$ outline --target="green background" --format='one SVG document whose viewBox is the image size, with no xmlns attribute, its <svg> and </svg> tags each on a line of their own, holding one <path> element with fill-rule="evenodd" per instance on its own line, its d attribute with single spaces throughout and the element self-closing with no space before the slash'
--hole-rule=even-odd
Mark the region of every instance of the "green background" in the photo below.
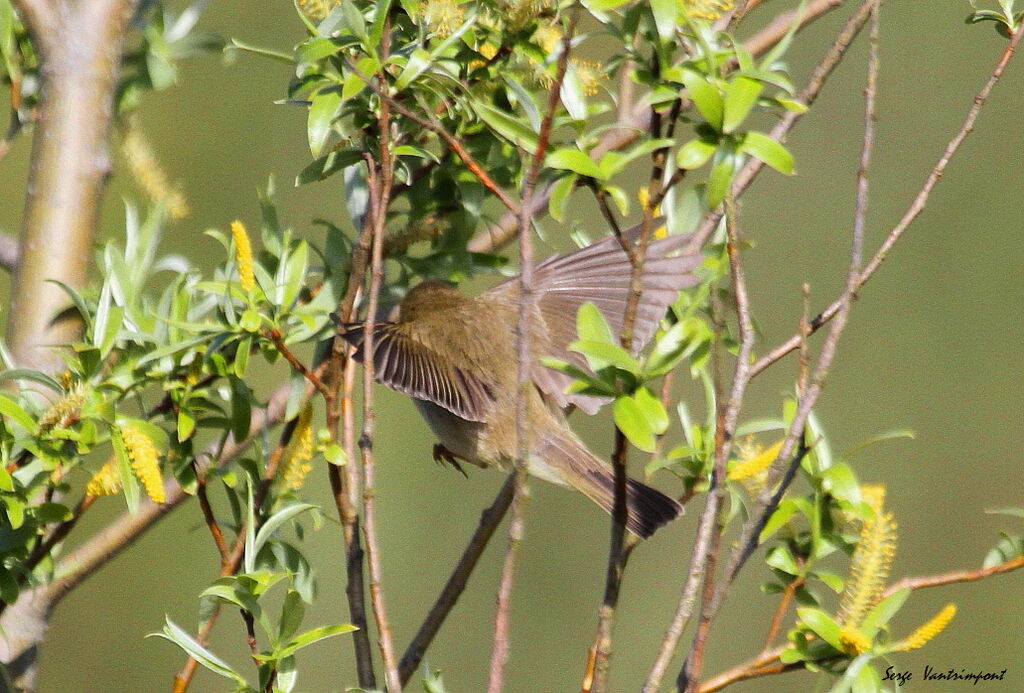
<svg viewBox="0 0 1024 693">
<path fill-rule="evenodd" d="M 1002 529 L 1020 530 L 1020 520 L 985 514 L 986 509 L 1024 504 L 1021 364 L 1024 244 L 1021 239 L 1024 65 L 1014 63 L 922 216 L 864 291 L 856 307 L 818 411 L 839 452 L 881 431 L 910 427 L 918 437 L 870 447 L 852 459 L 863 482 L 885 482 L 901 534 L 892 578 L 977 566 Z M 341 219 L 344 207 L 339 181 L 293 189 L 289 183 L 308 160 L 302 109 L 271 104 L 285 95 L 288 67 L 244 55 L 229 65 L 212 56 L 185 64 L 180 86 L 145 99 L 140 120 L 172 178 L 182 180 L 194 214 L 167 231 L 166 246 L 204 265 L 220 251 L 201 231 L 237 217 L 257 225 L 256 190 L 275 174 L 281 215 L 288 225 L 312 233 L 311 218 Z M 744 199 L 743 228 L 756 245 L 747 255 L 750 289 L 765 346 L 792 334 L 799 312 L 801 283 L 810 283 L 814 309 L 834 298 L 844 278 L 861 126 L 865 34 L 791 139 L 800 172 L 791 179 L 768 172 Z M 198 594 L 217 574 L 217 558 L 194 502 L 180 509 L 66 599 L 56 612 L 43 656 L 40 691 L 166 691 L 183 658 L 173 645 L 142 636 L 160 629 L 165 613 L 187 628 L 194 627 Z M 1005 45 L 989 25 L 965 26 L 968 3 L 952 0 L 924 3 L 897 0 L 884 6 L 878 137 L 872 184 L 868 249 L 873 250 L 906 208 Z M 471 471 L 469 481 L 430 462 L 431 437 L 407 399 L 380 388 L 377 451 L 385 586 L 399 649 L 407 642 L 501 480 L 499 473 Z M 577 690 L 603 584 L 608 520 L 584 498 L 535 482 L 514 601 L 512 648 L 507 690 L 515 693 Z M 905 690 L 966 691 L 968 683 L 919 683 L 923 665 L 1007 672 L 1005 682 L 980 684 L 977 690 L 1024 691 L 1022 573 L 915 594 L 895 622 L 896 635 L 908 633 L 952 600 L 961 610 L 949 629 L 923 650 L 899 657 L 898 668 L 915 672 Z M 676 599 L 690 550 L 699 502 L 687 515 L 636 552 L 626 580 L 616 635 L 612 690 L 635 690 L 648 670 Z M 443 672 L 450 692 L 484 689 L 503 529 L 428 657 Z M 759 652 L 775 600 L 757 589 L 768 573 L 755 559 L 733 589 L 711 637 L 706 673 L 713 674 Z M 210 5 L 201 28 L 287 51 L 302 36 L 290 3 L 223 0 Z M 308 550 L 320 575 L 319 600 L 309 611 L 307 626 L 344 621 L 339 530 L 330 522 L 309 539 Z M 344 635 L 301 653 L 299 690 L 340 691 L 355 682 L 350 643 Z M 0 167 L 0 230 L 18 230 L 30 140 L 24 137 Z M 791 358 L 755 381 L 743 417 L 775 415 L 796 369 Z M 793 73 L 799 85 L 850 9 L 846 7 L 807 30 L 792 53 Z M 240 619 L 225 612 L 212 644 L 214 649 L 250 672 Z M 821 682 L 806 673 L 737 684 L 735 691 L 808 691 Z M 611 422 L 606 415 L 574 423 L 600 455 L 610 451 Z M 113 233 L 122 227 L 121 197 L 138 194 L 116 177 L 105 203 L 104 228 Z M 114 499 L 100 504 L 76 534 L 82 535 L 124 509 Z M 331 511 L 322 468 L 306 486 L 312 497 Z M 224 691 L 227 682 L 201 670 L 191 691 Z M 687 383 L 684 396 L 697 407 L 699 390 Z M 783 6 L 773 1 L 758 11 L 765 17 Z M 576 214 L 596 220 L 587 205 Z M 560 231 L 545 221 L 551 238 Z"/>
</svg>

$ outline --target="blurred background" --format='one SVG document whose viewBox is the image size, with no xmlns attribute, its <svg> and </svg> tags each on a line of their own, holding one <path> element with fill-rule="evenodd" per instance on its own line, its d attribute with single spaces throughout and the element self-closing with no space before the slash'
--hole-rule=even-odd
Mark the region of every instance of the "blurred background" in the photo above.
<svg viewBox="0 0 1024 693">
<path fill-rule="evenodd" d="M 861 295 L 818 410 L 838 454 L 873 435 L 896 428 L 912 428 L 917 437 L 869 447 L 850 458 L 863 482 L 884 482 L 900 529 L 893 578 L 978 566 L 1003 529 L 1019 531 L 1021 520 L 985 513 L 987 509 L 1024 505 L 1024 280 L 1024 177 L 1021 117 L 1024 63 L 1012 65 L 926 210 Z M 312 218 L 343 219 L 340 179 L 296 189 L 290 183 L 309 159 L 303 109 L 272 104 L 287 94 L 288 66 L 241 54 L 232 64 L 214 55 L 185 64 L 179 86 L 145 98 L 140 122 L 173 179 L 182 180 L 193 214 L 167 231 L 165 245 L 201 264 L 222 251 L 200 232 L 238 218 L 257 225 L 256 190 L 276 176 L 281 219 L 318 240 Z M 800 285 L 809 282 L 814 312 L 836 296 L 845 276 L 861 126 L 866 33 L 790 140 L 798 161 L 798 176 L 763 175 L 743 201 L 743 228 L 755 245 L 747 256 L 750 290 L 765 345 L 773 345 L 793 333 L 800 310 Z M 60 604 L 43 651 L 40 691 L 166 691 L 183 658 L 175 646 L 142 636 L 160 629 L 165 613 L 189 630 L 195 627 L 198 594 L 217 575 L 217 558 L 194 502 L 174 513 Z M 965 26 L 968 2 L 919 3 L 896 0 L 883 8 L 879 121 L 872 186 L 868 249 L 871 253 L 910 202 L 1004 47 L 991 25 Z M 407 643 L 501 481 L 501 474 L 472 470 L 468 480 L 430 460 L 432 439 L 408 399 L 380 388 L 377 450 L 385 583 L 398 648 Z M 579 683 L 603 585 L 608 523 L 586 499 L 541 483 L 534 483 L 513 608 L 512 648 L 507 689 L 512 693 L 575 690 Z M 982 683 L 985 690 L 1024 691 L 1024 572 L 914 594 L 895 623 L 896 634 L 907 634 L 951 600 L 961 609 L 949 629 L 923 650 L 898 657 L 899 668 L 916 672 L 907 689 L 966 690 L 968 683 L 919 683 L 922 666 L 1008 672 L 1003 682 Z M 612 690 L 635 690 L 648 670 L 679 592 L 700 504 L 633 554 L 617 625 Z M 504 536 L 502 529 L 427 659 L 442 671 L 450 692 L 482 690 L 490 649 L 494 596 Z M 706 670 L 711 675 L 759 652 L 775 602 L 757 587 L 769 577 L 763 563 L 753 560 L 731 592 L 712 634 Z M 210 5 L 200 27 L 285 52 L 303 37 L 290 2 L 219 1 Z M 308 553 L 319 573 L 319 597 L 306 626 L 345 621 L 339 530 L 330 522 L 308 539 Z M 355 682 L 350 643 L 343 635 L 300 653 L 300 691 L 341 691 Z M 0 166 L 0 230 L 18 230 L 31 139 L 24 136 Z M 795 82 L 800 85 L 851 8 L 844 7 L 807 30 L 791 53 Z M 743 417 L 775 416 L 796 370 L 791 359 L 755 381 Z M 242 624 L 229 613 L 218 626 L 211 648 L 233 661 L 246 661 Z M 735 691 L 807 691 L 819 684 L 813 675 L 795 673 L 735 685 Z M 124 178 L 115 178 L 105 202 L 104 231 L 123 230 L 123 195 L 137 195 Z M 573 423 L 600 455 L 610 452 L 613 424 L 605 415 Z M 312 475 L 306 491 L 333 516 L 324 473 Z M 124 508 L 113 499 L 86 519 L 84 534 Z M 201 670 L 191 691 L 226 690 L 226 681 Z M 555 247 L 566 247 L 564 236 L 550 220 L 544 224 Z M 777 0 L 758 10 L 764 19 L 785 7 Z M 691 401 L 699 406 L 699 390 L 686 384 Z M 740 34 L 758 28 L 753 18 Z M 555 249 L 542 242 L 538 256 Z"/>
</svg>

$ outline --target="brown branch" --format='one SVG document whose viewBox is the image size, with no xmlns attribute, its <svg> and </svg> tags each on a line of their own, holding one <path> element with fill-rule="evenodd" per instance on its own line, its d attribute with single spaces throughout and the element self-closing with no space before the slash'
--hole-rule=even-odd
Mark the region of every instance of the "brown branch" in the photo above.
<svg viewBox="0 0 1024 693">
<path fill-rule="evenodd" d="M 63 541 L 77 524 L 81 517 L 95 501 L 95 496 L 85 495 L 71 512 L 71 517 L 63 521 L 52 531 L 50 535 L 37 546 L 24 561 L 20 567 L 22 574 L 19 578 L 19 582 L 27 578 L 33 569 L 45 558 L 50 555 L 54 548 Z M 8 604 L 2 604 L 3 608 L 7 608 Z"/>
<path fill-rule="evenodd" d="M 650 126 L 650 108 L 642 104 L 632 104 L 627 107 L 620 104 L 618 126 L 604 134 L 590 154 L 597 160 L 606 152 L 620 150 L 636 142 Z M 498 221 L 481 231 L 468 242 L 467 249 L 472 252 L 490 253 L 502 248 L 516 237 L 519 215 L 510 211 L 505 213 Z M 746 41 L 743 46 L 754 56 L 759 56 L 778 43 L 785 34 L 779 34 L 777 29 L 769 26 Z M 547 206 L 553 187 L 549 185 L 539 190 L 529 206 L 529 213 L 536 218 L 546 213 Z M 803 29 L 822 15 L 806 12 L 797 30 Z M 690 250 L 700 247 L 706 239 L 706 235 L 699 245 L 691 245 Z M 719 215 L 713 223 L 718 223 Z"/>
<path fill-rule="evenodd" d="M 66 293 L 52 279 L 80 289 L 87 281 L 99 211 L 100 196 L 111 168 L 108 144 L 113 99 L 118 81 L 122 47 L 136 4 L 135 0 L 102 0 L 58 6 L 43 0 L 18 0 L 15 4 L 40 52 L 41 97 L 38 122 L 34 131 L 32 159 L 20 237 L 19 262 L 13 275 L 6 343 L 16 364 L 48 371 L 62 367 L 63 362 L 51 345 L 72 343 L 77 339 L 82 325 L 77 317 L 56 319 L 69 302 Z"/>
<path fill-rule="evenodd" d="M 382 569 L 376 521 L 375 494 L 376 465 L 372 449 L 375 417 L 373 393 L 375 358 L 366 358 L 363 363 L 363 426 L 359 441 L 360 457 L 363 476 L 363 534 L 366 544 L 367 573 L 371 605 L 378 632 L 378 642 L 383 664 L 385 686 L 388 693 L 400 693 L 402 688 L 382 583 Z M 383 275 L 383 246 L 392 181 L 393 167 L 390 137 L 391 133 L 390 98 L 382 98 L 378 115 L 379 161 L 377 175 L 372 167 L 368 178 L 373 226 L 369 292 L 363 332 L 365 354 L 374 354 L 374 327 Z M 388 53 L 390 26 L 385 26 L 381 49 L 383 55 Z M 384 72 L 378 74 L 381 84 L 385 83 Z"/>
<path fill-rule="evenodd" d="M 530 454 L 530 435 L 527 427 L 532 394 L 530 329 L 533 310 L 533 249 L 531 209 L 536 188 L 567 68 L 571 47 L 579 12 L 575 8 L 563 40 L 555 77 L 549 89 L 547 110 L 540 126 L 536 149 L 532 154 L 523 180 L 521 196 L 522 202 L 517 209 L 520 262 L 518 316 L 515 332 L 517 363 L 517 381 L 520 387 L 516 401 L 515 421 L 516 439 L 516 463 L 513 475 L 512 514 L 509 525 L 508 538 L 498 589 L 492 650 L 489 665 L 487 693 L 501 693 L 504 683 L 504 671 L 509 649 L 509 615 L 516 561 L 524 530 L 526 505 L 528 500 L 526 463 Z"/>
<path fill-rule="evenodd" d="M 861 272 L 857 287 L 857 292 L 868 281 L 886 258 L 894 245 L 924 209 L 932 191 L 941 178 L 949 163 L 973 128 L 978 115 L 1002 76 L 1021 39 L 1021 29 L 1017 30 L 1008 43 L 984 86 L 974 98 L 963 124 L 948 144 L 917 195 L 898 223 L 891 229 L 882 245 Z M 756 375 L 791 352 L 799 348 L 800 334 L 792 337 L 760 358 L 754 366 L 752 375 Z M 812 333 L 835 318 L 841 307 L 841 298 L 838 298 L 810 322 L 810 328 Z"/>
<path fill-rule="evenodd" d="M 953 571 L 935 575 L 903 578 L 890 586 L 885 592 L 885 597 L 905 588 L 914 590 L 959 583 L 975 581 L 1024 568 L 1024 555 L 999 564 L 985 568 L 970 570 Z"/>
<path fill-rule="evenodd" d="M 479 525 L 434 604 L 428 613 L 412 641 L 406 649 L 399 666 L 403 687 L 414 674 L 422 659 L 437 633 L 464 590 L 469 579 L 485 549 L 511 505 L 515 484 L 514 476 L 510 475 L 498 493 L 492 504 L 481 513 Z"/>
<path fill-rule="evenodd" d="M 215 516 L 207 494 L 207 480 L 206 475 L 202 474 L 197 463 L 193 460 L 191 465 L 195 474 L 197 483 L 196 494 L 206 523 L 218 552 L 222 566 L 226 565 L 230 558 L 230 553 L 221 529 Z"/>
<path fill-rule="evenodd" d="M 458 139 L 450 133 L 433 117 L 429 118 L 419 115 L 393 98 L 378 83 L 361 73 L 352 63 L 347 65 L 379 98 L 383 107 L 385 105 L 396 113 L 439 136 L 451 150 L 455 153 L 468 169 L 507 209 L 511 214 L 518 215 L 520 206 L 494 181 L 483 167 L 469 152 Z"/>
<path fill-rule="evenodd" d="M 844 58 L 850 46 L 868 20 L 871 12 L 872 0 L 862 0 L 854 14 L 848 19 L 825 55 L 815 68 L 806 85 L 797 99 L 809 107 L 814 103 L 834 70 Z M 732 188 L 734 196 L 737 200 L 751 184 L 765 165 L 759 159 L 751 158 L 740 170 L 736 176 Z M 694 233 L 686 251 L 695 251 L 701 249 L 714 232 L 722 217 L 722 212 L 717 210 L 710 213 Z M 802 117 L 802 113 L 786 112 L 768 135 L 776 141 L 784 142 L 788 133 Z"/>
<path fill-rule="evenodd" d="M 703 665 L 703 659 L 712 620 L 715 614 L 716 572 L 724 527 L 727 490 L 725 486 L 726 468 L 731 452 L 740 411 L 749 381 L 750 357 L 754 348 L 755 335 L 740 248 L 740 238 L 734 197 L 730 191 L 725 200 L 727 247 L 731 280 L 739 329 L 739 344 L 728 402 L 718 404 L 716 419 L 715 457 L 710 486 L 698 528 L 698 534 L 710 530 L 710 541 L 703 543 L 706 548 L 703 556 L 695 553 L 691 561 L 691 574 L 696 563 L 702 566 L 704 575 L 700 617 L 689 656 L 677 679 L 677 690 L 695 693 Z M 681 602 L 691 602 L 684 597 Z"/>
<path fill-rule="evenodd" d="M 805 582 L 803 578 L 797 578 L 787 583 L 771 621 L 765 639 L 765 649 L 768 650 L 780 632 L 782 624 L 788 610 L 794 599 L 796 592 Z"/>
<path fill-rule="evenodd" d="M 324 384 L 317 374 L 312 371 L 301 362 L 287 346 L 283 341 L 281 333 L 275 328 L 262 331 L 263 336 L 271 340 L 275 348 L 285 359 L 294 370 L 300 374 L 324 396 L 329 396 L 331 392 L 328 387 Z"/>
<path fill-rule="evenodd" d="M 355 361 L 349 357 L 350 348 L 342 335 L 345 324 L 352 321 L 357 297 L 365 276 L 367 260 L 371 253 L 372 219 L 368 213 L 364 218 L 358 242 L 351 255 L 351 265 L 346 291 L 339 307 L 339 319 L 327 368 L 326 379 L 330 395 L 326 397 L 327 427 L 335 443 L 342 442 L 349 462 L 342 471 L 337 465 L 328 465 L 328 474 L 332 495 L 342 528 L 342 535 L 346 564 L 346 595 L 350 622 L 358 628 L 353 634 L 353 645 L 359 686 L 366 689 L 376 689 L 376 679 L 367 620 L 363 566 L 364 552 L 362 547 L 360 522 L 357 509 L 361 483 L 359 466 L 353 462 L 356 458 L 354 410 Z M 367 154 L 364 160 L 369 172 L 374 163 Z"/>
<path fill-rule="evenodd" d="M 794 21 L 800 21 L 802 26 L 807 24 L 842 5 L 843 0 L 813 0 L 804 9 L 802 14 L 796 10 L 780 13 L 765 27 L 754 36 L 744 42 L 744 48 L 753 55 L 760 55 L 766 53 L 783 39 L 791 29 Z"/>
</svg>

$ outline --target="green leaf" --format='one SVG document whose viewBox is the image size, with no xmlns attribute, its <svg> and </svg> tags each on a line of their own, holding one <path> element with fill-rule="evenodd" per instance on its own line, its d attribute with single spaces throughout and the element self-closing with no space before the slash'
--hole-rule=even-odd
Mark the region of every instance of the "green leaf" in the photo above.
<svg viewBox="0 0 1024 693">
<path fill-rule="evenodd" d="M 369 48 L 376 49 L 380 42 L 383 33 L 385 22 L 388 16 L 391 5 L 391 0 L 378 0 L 376 4 L 374 15 L 374 19 L 368 39 Z"/>
<path fill-rule="evenodd" d="M 611 365 L 633 374 L 639 373 L 640 369 L 638 362 L 634 359 L 620 346 L 603 342 L 580 340 L 569 345 L 570 350 L 583 354 L 586 358 L 592 369 L 596 371 Z"/>
<path fill-rule="evenodd" d="M 777 171 L 786 175 L 791 175 L 795 172 L 793 155 L 781 144 L 760 132 L 747 132 L 740 143 L 740 150 L 760 160 Z"/>
<path fill-rule="evenodd" d="M 734 160 L 732 156 L 724 156 L 712 169 L 705 191 L 705 203 L 710 211 L 716 208 L 722 203 L 732 182 L 734 171 Z"/>
<path fill-rule="evenodd" d="M 16 368 L 0 372 L 0 381 L 9 380 L 26 380 L 40 384 L 54 391 L 58 392 L 62 390 L 61 386 L 57 381 L 43 373 L 35 370 L 23 368 Z"/>
<path fill-rule="evenodd" d="M 114 450 L 115 458 L 122 484 L 122 490 L 124 494 L 129 512 L 134 515 L 138 509 L 140 498 L 140 490 L 136 478 L 132 469 L 130 459 L 126 449 L 119 429 L 115 425 L 111 430 L 111 442 Z"/>
<path fill-rule="evenodd" d="M 776 532 L 788 522 L 796 512 L 798 508 L 797 504 L 791 499 L 786 499 L 781 501 L 776 509 L 766 523 L 760 534 L 759 541 L 762 543 Z"/>
<path fill-rule="evenodd" d="M 400 92 L 404 89 L 424 71 L 429 67 L 433 59 L 431 55 L 425 50 L 421 48 L 416 48 L 409 57 L 405 67 L 396 81 L 394 86 L 395 90 Z"/>
<path fill-rule="evenodd" d="M 286 646 L 275 652 L 276 657 L 280 659 L 294 654 L 297 650 L 324 639 L 338 635 L 352 632 L 359 629 L 355 626 L 350 624 L 338 624 L 340 625 L 325 626 L 313 629 L 298 636 L 289 642 Z"/>
<path fill-rule="evenodd" d="M 29 434 L 34 435 L 39 432 L 39 427 L 36 421 L 16 402 L 5 395 L 0 394 L 0 415 L 13 420 L 15 422 Z"/>
<path fill-rule="evenodd" d="M 838 651 L 842 652 L 842 646 L 840 640 L 840 627 L 832 617 L 819 609 L 807 607 L 797 608 L 798 618 L 819 637 Z"/>
<path fill-rule="evenodd" d="M 282 605 L 278 634 L 278 642 L 283 642 L 294 635 L 303 620 L 305 612 L 305 607 L 301 595 L 296 590 L 289 590 L 286 595 Z"/>
<path fill-rule="evenodd" d="M 641 386 L 633 396 L 643 415 L 647 421 L 650 429 L 655 435 L 661 435 L 668 429 L 669 423 L 669 417 L 661 401 L 651 393 L 646 386 Z"/>
<path fill-rule="evenodd" d="M 739 76 L 729 83 L 726 89 L 723 107 L 723 121 L 722 128 L 724 132 L 730 133 L 743 123 L 756 103 L 763 89 L 763 83 L 747 77 Z"/>
<path fill-rule="evenodd" d="M 549 168 L 568 170 L 583 176 L 605 181 L 606 177 L 600 166 L 585 153 L 577 149 L 562 149 L 551 153 L 545 158 L 545 166 Z"/>
<path fill-rule="evenodd" d="M 712 157 L 716 150 L 718 144 L 700 138 L 696 138 L 686 143 L 680 147 L 676 154 L 676 163 L 679 168 L 690 170 L 698 168 L 702 166 Z"/>
<path fill-rule="evenodd" d="M 473 101 L 472 106 L 475 113 L 496 133 L 531 154 L 536 152 L 538 144 L 537 134 L 529 127 L 521 121 L 500 110 L 478 101 Z"/>
<path fill-rule="evenodd" d="M 797 576 L 801 572 L 792 553 L 786 544 L 780 544 L 771 548 L 768 553 L 765 560 L 766 564 L 790 575 Z"/>
<path fill-rule="evenodd" d="M 571 194 L 575 189 L 578 179 L 575 174 L 563 175 L 553 186 L 549 200 L 548 209 L 552 218 L 559 222 L 563 222 L 566 205 Z"/>
<path fill-rule="evenodd" d="M 343 102 L 340 90 L 335 85 L 321 90 L 314 94 L 309 108 L 307 126 L 307 137 L 311 153 L 315 158 L 320 156 L 329 139 L 334 121 Z M 346 7 L 351 3 L 345 3 Z"/>
<path fill-rule="evenodd" d="M 617 399 L 613 406 L 613 416 L 616 426 L 634 446 L 645 452 L 654 452 L 656 447 L 656 438 L 646 417 L 641 407 L 632 396 L 624 396 Z"/>
<path fill-rule="evenodd" d="M 310 510 L 319 507 L 315 505 L 306 503 L 297 503 L 288 506 L 276 512 L 268 518 L 260 528 L 254 539 L 253 548 L 254 554 L 258 554 L 260 550 L 272 536 L 275 531 L 285 523 L 297 516 Z"/>
<path fill-rule="evenodd" d="M 983 568 L 989 568 L 1024 555 L 1024 536 L 1001 533 L 1002 538 L 999 543 L 988 552 L 983 562 Z"/>
<path fill-rule="evenodd" d="M 662 40 L 667 42 L 671 40 L 675 34 L 677 13 L 678 9 L 676 0 L 651 0 L 650 5 L 659 36 Z"/>
<path fill-rule="evenodd" d="M 615 336 L 601 311 L 591 302 L 586 302 L 579 307 L 576 320 L 576 329 L 580 340 L 587 341 L 601 342 L 607 344 L 618 345 Z"/>
<path fill-rule="evenodd" d="M 231 668 L 227 663 L 220 659 L 167 617 L 165 626 L 162 633 L 153 633 L 146 637 L 158 637 L 166 639 L 174 643 L 184 650 L 189 656 L 208 669 L 241 685 L 247 685 L 245 679 Z"/>
<path fill-rule="evenodd" d="M 251 422 L 251 414 L 252 392 L 248 385 L 240 378 L 230 375 L 228 379 L 231 390 L 231 431 L 236 441 L 242 441 L 247 437 Z"/>
<path fill-rule="evenodd" d="M 840 463 L 827 468 L 821 475 L 824 490 L 828 491 L 835 498 L 855 504 L 861 502 L 860 486 L 851 468 L 847 464 Z"/>
<path fill-rule="evenodd" d="M 683 73 L 682 80 L 692 100 L 705 120 L 718 132 L 722 132 L 724 112 L 724 102 L 718 88 L 713 85 L 700 73 L 691 69 L 686 69 Z"/>
<path fill-rule="evenodd" d="M 909 597 L 911 592 L 910 588 L 904 588 L 883 599 L 869 611 L 861 625 L 860 630 L 865 636 L 872 640 L 880 629 L 887 624 L 900 609 Z"/>
<path fill-rule="evenodd" d="M 360 151 L 355 149 L 334 150 L 323 156 L 317 158 L 303 169 L 296 178 L 295 185 L 298 186 L 326 179 L 338 171 L 361 162 L 362 160 Z"/>
</svg>

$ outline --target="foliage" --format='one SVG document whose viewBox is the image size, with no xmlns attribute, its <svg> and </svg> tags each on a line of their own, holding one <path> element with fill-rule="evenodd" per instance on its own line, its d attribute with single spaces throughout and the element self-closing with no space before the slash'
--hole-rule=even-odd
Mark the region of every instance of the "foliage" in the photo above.
<svg viewBox="0 0 1024 693">
<path fill-rule="evenodd" d="M 355 267 L 365 261 L 378 167 L 391 164 L 395 181 L 386 204 L 382 300 L 394 301 L 420 278 L 459 282 L 477 273 L 502 271 L 502 256 L 469 250 L 469 239 L 504 213 L 493 193 L 518 190 L 551 122 L 538 185 L 550 194 L 546 212 L 560 222 L 586 196 L 594 196 L 614 228 L 637 196 L 648 223 L 657 212 L 665 216 L 663 234 L 689 234 L 730 199 L 741 167 L 754 159 L 787 176 L 797 168 L 792 154 L 763 124 L 808 107 L 797 100 L 785 58 L 797 25 L 764 54 L 753 55 L 719 17 L 726 3 L 518 0 L 505 3 L 440 0 L 354 0 L 296 4 L 297 16 L 308 35 L 289 53 L 231 42 L 228 49 L 249 51 L 293 66 L 285 104 L 305 108 L 311 162 L 296 175 L 296 186 L 330 179 L 344 187 L 348 219 L 322 223 L 315 239 L 280 222 L 270 184 L 260 199 L 262 219 L 254 238 L 240 221 L 206 233 L 224 248 L 224 261 L 205 276 L 184 256 L 158 254 L 167 208 L 160 200 L 142 210 L 126 202 L 124 238 L 105 243 L 95 254 L 99 280 L 85 290 L 64 287 L 84 326 L 82 338 L 65 349 L 66 370 L 58 376 L 11 367 L 0 376 L 17 387 L 0 396 L 0 552 L 0 601 L 11 606 L 22 592 L 61 579 L 61 543 L 91 504 L 119 492 L 132 514 L 145 503 L 179 503 L 186 495 L 223 494 L 229 516 L 204 515 L 222 555 L 223 574 L 201 593 L 197 634 L 168 620 L 159 634 L 242 691 L 292 691 L 297 683 L 296 653 L 309 644 L 356 629 L 351 625 L 320 625 L 298 634 L 307 606 L 314 602 L 316 565 L 301 549 L 306 530 L 318 527 L 323 513 L 303 498 L 303 478 L 314 464 L 350 465 L 337 430 L 322 424 L 319 398 L 336 335 L 330 316 L 349 296 L 357 309 L 368 307 Z M 671 473 L 676 495 L 686 498 L 723 488 L 729 503 L 720 529 L 727 532 L 758 516 L 760 498 L 778 496 L 756 538 L 764 548 L 765 593 L 797 601 L 798 618 L 779 660 L 835 676 L 835 690 L 882 691 L 874 660 L 921 646 L 950 623 L 949 609 L 902 640 L 891 639 L 889 623 L 909 596 L 909 588 L 885 595 L 888 564 L 897 539 L 877 488 L 861 485 L 850 458 L 834 455 L 823 427 L 813 415 L 798 436 L 801 453 L 783 460 L 783 436 L 797 417 L 803 389 L 781 399 L 778 419 L 741 420 L 733 432 L 741 443 L 725 456 L 725 477 L 714 472 L 724 400 L 715 365 L 740 352 L 737 293 L 730 242 L 722 227 L 709 238 L 698 286 L 677 298 L 647 349 L 631 354 L 593 303 L 579 309 L 572 351 L 583 355 L 589 368 L 550 358 L 543 364 L 574 378 L 569 390 L 609 398 L 615 424 L 632 446 L 648 455 L 645 474 Z M 174 84 L 177 60 L 220 45 L 218 39 L 193 33 L 201 4 L 174 16 L 155 3 L 143 3 L 138 40 L 127 53 L 118 105 L 128 113 L 148 91 Z M 8 1 L 0 0 L 0 68 L 22 103 L 15 109 L 24 122 L 38 97 L 38 60 Z M 241 609 L 256 671 L 255 683 L 208 649 L 203 639 L 220 604 Z M 605 146 L 615 106 L 614 80 L 623 73 L 642 92 L 638 102 L 657 124 L 620 147 Z M 271 405 L 252 385 L 253 358 L 282 373 L 290 386 L 276 446 L 259 420 Z M 1008 533 L 984 561 L 989 567 L 1024 556 L 1024 538 Z M 1000 11 L 978 10 L 970 21 L 992 20 L 1012 32 L 1021 18 L 1003 1 Z M 664 381 L 688 377 L 704 395 L 698 406 L 680 401 Z M 599 43 L 609 52 L 601 70 L 574 55 Z M 426 668 L 424 689 L 444 691 L 440 675 Z M 283 607 L 271 614 L 265 596 L 278 585 Z M 627 190 L 637 173 L 651 171 L 642 191 Z M 768 472 L 798 463 L 786 482 Z M 312 366 L 303 366 L 294 353 L 313 351 Z"/>
</svg>

